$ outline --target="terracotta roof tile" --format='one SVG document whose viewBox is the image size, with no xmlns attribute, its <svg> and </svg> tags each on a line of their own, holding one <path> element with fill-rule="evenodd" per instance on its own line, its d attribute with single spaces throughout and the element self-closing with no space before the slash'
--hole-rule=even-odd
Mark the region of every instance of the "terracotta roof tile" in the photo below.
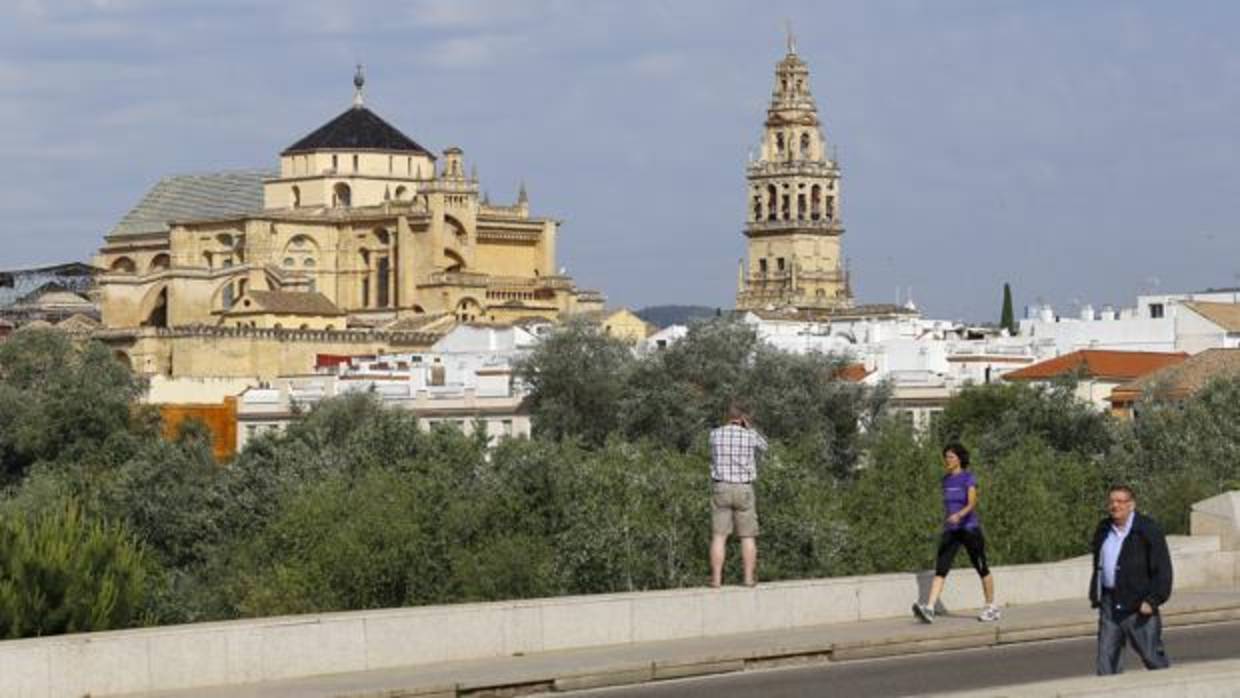
<svg viewBox="0 0 1240 698">
<path fill-rule="evenodd" d="M 232 314 L 264 313 L 323 316 L 340 316 L 346 314 L 320 292 L 295 292 L 251 290 L 228 312 Z M 253 302 L 253 307 L 247 307 L 247 300 Z"/>
<path fill-rule="evenodd" d="M 1183 362 L 1188 358 L 1188 354 L 1182 352 L 1176 353 L 1099 350 L 1082 350 L 1031 365 L 1002 375 L 1005 380 L 1045 380 L 1079 373 L 1087 377 L 1126 380 L 1135 379 L 1167 366 Z"/>
<path fill-rule="evenodd" d="M 1227 377 L 1240 377 L 1240 349 L 1212 348 L 1199 353 L 1178 364 L 1169 366 L 1112 389 L 1111 402 L 1125 402 L 1137 399 L 1147 392 L 1156 392 L 1165 397 L 1180 399 L 1187 397 L 1201 389 L 1213 379 Z"/>
</svg>

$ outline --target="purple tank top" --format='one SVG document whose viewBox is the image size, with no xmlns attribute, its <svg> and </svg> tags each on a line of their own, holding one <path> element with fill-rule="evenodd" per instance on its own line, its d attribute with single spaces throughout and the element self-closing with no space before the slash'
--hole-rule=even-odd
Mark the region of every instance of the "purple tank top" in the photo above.
<svg viewBox="0 0 1240 698">
<path fill-rule="evenodd" d="M 968 471 L 962 471 L 956 474 L 944 476 L 942 480 L 943 499 L 945 510 L 945 518 L 965 508 L 968 502 L 968 491 L 970 487 L 976 487 L 977 483 L 973 474 Z M 945 522 L 945 528 L 950 530 L 969 529 L 976 529 L 981 525 L 976 508 L 964 517 L 959 523 L 954 525 Z"/>
</svg>

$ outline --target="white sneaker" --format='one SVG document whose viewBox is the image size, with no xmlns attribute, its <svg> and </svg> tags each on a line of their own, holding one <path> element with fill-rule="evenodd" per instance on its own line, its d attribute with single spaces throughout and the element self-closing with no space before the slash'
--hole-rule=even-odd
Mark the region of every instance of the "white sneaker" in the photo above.
<svg viewBox="0 0 1240 698">
<path fill-rule="evenodd" d="M 914 614 L 921 622 L 929 624 L 934 622 L 935 616 L 935 612 L 933 608 L 925 604 L 919 603 L 914 603 L 912 609 Z"/>
<path fill-rule="evenodd" d="M 994 622 L 999 620 L 1001 616 L 1001 613 L 997 605 L 989 604 L 983 608 L 977 619 L 982 622 Z"/>
</svg>

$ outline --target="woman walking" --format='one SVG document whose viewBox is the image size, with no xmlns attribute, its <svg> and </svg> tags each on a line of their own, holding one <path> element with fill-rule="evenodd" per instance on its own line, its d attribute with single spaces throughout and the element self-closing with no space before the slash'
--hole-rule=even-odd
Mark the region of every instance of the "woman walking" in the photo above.
<svg viewBox="0 0 1240 698">
<path fill-rule="evenodd" d="M 984 540 L 977 511 L 978 491 L 976 479 L 969 470 L 969 453 L 961 444 L 953 443 L 943 449 L 942 456 L 946 473 L 942 480 L 942 493 L 946 517 L 937 553 L 935 573 L 926 604 L 914 603 L 913 614 L 924 623 L 933 623 L 935 616 L 935 608 L 943 590 L 945 579 L 961 546 L 965 548 L 972 564 L 981 579 L 985 602 L 985 606 L 978 617 L 978 621 L 991 622 L 999 620 L 1000 612 L 994 601 L 994 582 L 986 561 Z"/>
</svg>

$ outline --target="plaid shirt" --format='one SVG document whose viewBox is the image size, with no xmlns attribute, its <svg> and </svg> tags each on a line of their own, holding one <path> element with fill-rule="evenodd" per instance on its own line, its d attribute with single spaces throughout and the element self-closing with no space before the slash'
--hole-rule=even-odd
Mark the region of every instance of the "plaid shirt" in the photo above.
<svg viewBox="0 0 1240 698">
<path fill-rule="evenodd" d="M 756 431 L 732 423 L 712 430 L 710 436 L 712 459 L 711 476 L 713 480 L 734 483 L 747 483 L 756 479 L 758 459 L 759 455 L 766 452 L 768 447 L 766 440 Z"/>
</svg>

